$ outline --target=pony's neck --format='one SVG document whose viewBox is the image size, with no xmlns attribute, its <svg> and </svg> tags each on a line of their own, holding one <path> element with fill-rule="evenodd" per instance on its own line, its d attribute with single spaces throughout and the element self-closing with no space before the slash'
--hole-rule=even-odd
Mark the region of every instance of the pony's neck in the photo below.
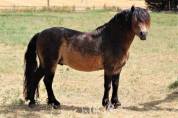
<svg viewBox="0 0 178 118">
<path fill-rule="evenodd" d="M 105 32 L 106 36 L 106 40 L 116 47 L 122 48 L 124 50 L 128 51 L 128 49 L 129 49 L 132 42 L 134 38 L 135 34 L 132 29 L 131 26 L 131 19 L 129 13 L 122 13 L 116 16 L 108 22 L 102 31 L 103 32 Z"/>
<path fill-rule="evenodd" d="M 108 44 L 106 45 L 111 45 L 111 47 L 121 48 L 123 50 L 128 51 L 133 40 L 135 36 L 135 33 L 130 29 L 132 28 L 125 28 L 128 26 L 123 27 L 125 26 L 120 27 L 122 26 L 118 26 L 118 28 L 116 24 L 115 26 L 117 27 L 107 26 L 100 32 L 104 34 L 102 38 L 103 38 L 103 42 L 104 41 Z"/>
<path fill-rule="evenodd" d="M 123 31 L 119 33 L 115 33 L 120 30 L 122 29 L 117 29 L 119 30 L 113 31 L 112 35 L 116 37 L 115 39 L 113 36 L 113 40 L 115 41 L 113 41 L 116 46 L 123 50 L 128 51 L 131 45 L 131 43 L 132 43 L 135 36 L 135 34 L 131 31 Z"/>
<path fill-rule="evenodd" d="M 108 49 L 114 50 L 118 50 L 118 48 L 119 48 L 123 50 L 128 51 L 132 42 L 134 38 L 135 34 L 132 30 L 131 25 L 131 16 L 129 11 L 125 11 L 116 15 L 108 22 L 101 26 L 100 26 L 93 32 L 94 36 L 98 37 L 102 37 L 101 38 L 103 42 L 105 48 L 106 44 L 107 45 L 110 47 L 112 47 Z"/>
</svg>

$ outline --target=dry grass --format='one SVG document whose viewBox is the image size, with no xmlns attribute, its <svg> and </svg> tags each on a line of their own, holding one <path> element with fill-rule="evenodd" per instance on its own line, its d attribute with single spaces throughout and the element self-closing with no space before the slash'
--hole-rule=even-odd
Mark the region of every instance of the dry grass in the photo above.
<svg viewBox="0 0 178 118">
<path fill-rule="evenodd" d="M 109 7 L 116 6 L 120 8 L 128 8 L 132 5 L 143 7 L 145 6 L 145 4 L 143 0 L 50 0 L 50 6 L 69 6 L 71 7 L 75 6 L 76 8 L 80 8 L 93 7 L 100 8 L 104 6 L 108 6 Z M 0 3 L 0 7 L 3 6 L 47 6 L 47 0 L 29 0 L 31 1 L 27 0 L 1 0 Z"/>
<path fill-rule="evenodd" d="M 0 84 L 0 117 L 8 117 L 12 118 L 16 117 L 20 118 L 21 117 L 29 118 L 48 117 L 55 118 L 59 117 L 64 118 L 76 118 L 80 117 L 105 118 L 111 117 L 116 118 L 120 117 L 125 118 L 141 118 L 145 117 L 147 118 L 151 117 L 160 118 L 168 118 L 177 117 L 178 113 L 178 94 L 174 92 L 169 92 L 167 88 L 170 83 L 174 81 L 175 77 L 177 76 L 177 72 L 178 68 L 170 68 L 164 65 L 165 63 L 169 64 L 172 63 L 176 64 L 176 60 L 178 56 L 173 53 L 167 54 L 149 54 L 136 55 L 133 48 L 131 58 L 127 65 L 124 69 L 121 77 L 119 93 L 120 99 L 122 103 L 122 107 L 117 110 L 110 111 L 106 111 L 102 108 L 101 104 L 101 100 L 103 93 L 103 71 L 88 73 L 75 71 L 67 67 L 63 67 L 59 66 L 55 77 L 54 84 L 54 91 L 57 97 L 62 104 L 61 109 L 57 110 L 52 109 L 46 105 L 46 92 L 43 84 L 41 81 L 40 92 L 41 92 L 39 100 L 41 104 L 34 109 L 28 109 L 27 104 L 23 105 L 22 90 L 23 75 L 22 64 L 23 60 L 22 59 L 24 52 L 25 51 L 23 47 L 11 47 L 1 44 L 0 53 L 0 57 L 5 59 L 9 59 L 9 63 L 16 63 L 19 69 L 15 70 L 11 73 L 0 73 L 0 79 L 1 83 Z M 145 46 L 147 42 L 140 43 Z M 7 65 L 7 70 L 11 65 Z M 15 49 L 17 51 L 13 53 Z"/>
<path fill-rule="evenodd" d="M 37 118 L 41 117 L 46 118 L 79 118 L 77 117 L 86 118 L 134 118 L 177 118 L 178 114 L 178 95 L 177 90 L 171 91 L 167 87 L 177 79 L 178 66 L 177 68 L 178 52 L 178 42 L 177 38 L 178 34 L 177 28 L 178 28 L 177 20 L 178 20 L 177 14 L 153 13 L 151 14 L 152 18 L 152 25 L 148 40 L 144 41 L 140 41 L 136 37 L 130 50 L 131 53 L 129 61 L 123 69 L 120 82 L 119 95 L 122 106 L 118 110 L 106 111 L 101 107 L 101 101 L 103 94 L 103 71 L 92 72 L 92 73 L 79 72 L 65 66 L 58 66 L 54 81 L 54 92 L 62 104 L 61 109 L 56 110 L 52 109 L 46 105 L 46 93 L 43 82 L 40 83 L 40 105 L 33 109 L 27 108 L 27 103 L 23 103 L 22 93 L 23 73 L 23 56 L 26 48 L 27 40 L 33 33 L 50 26 L 58 25 L 86 31 L 92 30 L 92 29 L 108 20 L 108 19 L 116 13 L 107 11 L 99 11 L 101 12 L 89 11 L 91 12 L 79 13 L 56 13 L 46 12 L 28 13 L 30 12 L 22 13 L 1 13 L 0 18 L 0 24 L 4 27 L 0 29 L 1 38 L 0 36 L 0 64 L 1 62 L 0 71 L 0 117 L 5 118 L 29 118 Z"/>
</svg>

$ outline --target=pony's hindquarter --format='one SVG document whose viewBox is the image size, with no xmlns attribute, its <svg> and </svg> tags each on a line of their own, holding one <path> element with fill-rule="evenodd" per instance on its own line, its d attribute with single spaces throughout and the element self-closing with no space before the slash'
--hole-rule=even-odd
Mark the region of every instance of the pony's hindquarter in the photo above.
<svg viewBox="0 0 178 118">
<path fill-rule="evenodd" d="M 35 98 L 35 94 L 36 92 L 36 97 L 40 97 L 39 96 L 38 88 L 39 82 L 42 78 L 44 75 L 44 83 L 47 91 L 48 97 L 48 104 L 52 104 L 54 107 L 58 107 L 60 104 L 56 99 L 53 92 L 52 85 L 53 79 L 55 72 L 56 67 L 58 62 L 58 51 L 59 45 L 53 40 L 56 40 L 57 39 L 53 37 L 49 38 L 49 36 L 51 36 L 50 32 L 48 35 L 44 35 L 43 32 L 36 34 L 31 40 L 28 45 L 27 50 L 25 54 L 25 70 L 24 77 L 25 75 L 24 88 L 24 96 L 26 100 L 30 100 L 29 104 L 30 108 L 34 106 L 36 102 L 34 98 Z M 36 58 L 38 56 L 40 64 L 38 66 Z"/>
</svg>

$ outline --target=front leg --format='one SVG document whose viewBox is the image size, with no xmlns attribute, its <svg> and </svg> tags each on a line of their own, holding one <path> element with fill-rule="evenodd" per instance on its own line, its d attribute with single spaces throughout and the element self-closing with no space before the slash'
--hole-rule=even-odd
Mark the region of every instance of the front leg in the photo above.
<svg viewBox="0 0 178 118">
<path fill-rule="evenodd" d="M 115 108 L 116 108 L 121 105 L 121 104 L 118 99 L 118 89 L 119 83 L 120 73 L 118 74 L 112 75 L 112 88 L 113 90 L 112 95 L 111 102 L 114 107 Z"/>
<path fill-rule="evenodd" d="M 110 106 L 109 97 L 109 93 L 111 86 L 112 76 L 110 75 L 104 74 L 104 94 L 102 102 L 102 105 L 107 108 Z"/>
</svg>

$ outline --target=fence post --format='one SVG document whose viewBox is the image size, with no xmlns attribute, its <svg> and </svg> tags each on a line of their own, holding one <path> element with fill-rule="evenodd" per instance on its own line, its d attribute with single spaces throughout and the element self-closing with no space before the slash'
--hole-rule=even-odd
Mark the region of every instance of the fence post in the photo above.
<svg viewBox="0 0 178 118">
<path fill-rule="evenodd" d="M 47 6 L 49 9 L 50 5 L 50 0 L 47 0 Z"/>
</svg>

